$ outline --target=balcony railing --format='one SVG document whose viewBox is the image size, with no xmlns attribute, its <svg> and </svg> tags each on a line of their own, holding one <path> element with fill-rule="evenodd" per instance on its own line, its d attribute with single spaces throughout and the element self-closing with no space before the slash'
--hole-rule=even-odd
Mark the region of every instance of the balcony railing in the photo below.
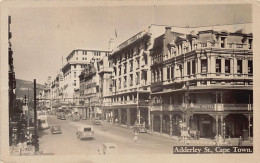
<svg viewBox="0 0 260 163">
<path fill-rule="evenodd" d="M 249 110 L 253 110 L 253 108 L 252 104 L 223 104 L 223 107 L 224 111 L 228 111 L 239 110 L 246 110 L 244 111 Z"/>
</svg>

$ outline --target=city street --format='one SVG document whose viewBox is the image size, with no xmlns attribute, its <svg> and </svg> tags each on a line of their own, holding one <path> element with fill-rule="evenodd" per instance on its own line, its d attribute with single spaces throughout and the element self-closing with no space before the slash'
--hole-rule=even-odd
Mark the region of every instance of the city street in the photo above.
<svg viewBox="0 0 260 163">
<path fill-rule="evenodd" d="M 125 128 L 105 123 L 101 125 L 94 125 L 95 138 L 92 140 L 79 140 L 76 135 L 77 125 L 83 125 L 81 124 L 91 125 L 91 120 L 82 120 L 78 122 L 72 122 L 70 119 L 64 120 L 57 119 L 56 116 L 48 115 L 48 120 L 49 126 L 56 124 L 60 125 L 62 130 L 62 134 L 52 134 L 49 129 L 39 131 L 39 142 L 40 150 L 44 151 L 44 153 L 48 153 L 56 155 L 76 155 L 98 155 L 98 148 L 104 143 L 115 143 L 117 146 L 117 153 L 120 154 L 172 154 L 172 149 L 173 145 L 181 145 L 181 143 L 177 141 L 162 137 L 156 136 L 151 135 L 146 133 L 138 133 L 138 141 L 136 142 L 133 141 L 134 135 L 133 131 Z M 101 127 L 105 131 L 103 132 L 101 131 Z"/>
</svg>

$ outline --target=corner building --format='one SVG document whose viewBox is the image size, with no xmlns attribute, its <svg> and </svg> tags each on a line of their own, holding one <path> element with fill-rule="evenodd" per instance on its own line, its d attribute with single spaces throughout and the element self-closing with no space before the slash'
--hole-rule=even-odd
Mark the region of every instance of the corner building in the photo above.
<svg viewBox="0 0 260 163">
<path fill-rule="evenodd" d="M 206 137 L 211 138 L 218 135 L 234 137 L 245 136 L 243 137 L 253 136 L 252 128 L 253 120 L 253 39 L 251 28 L 251 24 L 240 24 L 236 25 L 177 29 L 176 27 L 165 27 L 165 33 L 155 39 L 154 44 L 150 51 L 151 63 L 151 130 L 162 133 L 179 136 L 181 133 L 181 129 L 187 129 L 199 131 L 201 137 Z"/>
</svg>

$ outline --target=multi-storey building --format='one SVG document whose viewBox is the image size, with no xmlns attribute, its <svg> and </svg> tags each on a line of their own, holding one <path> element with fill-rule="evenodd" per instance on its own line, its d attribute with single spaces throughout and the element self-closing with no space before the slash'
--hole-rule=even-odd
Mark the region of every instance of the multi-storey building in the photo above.
<svg viewBox="0 0 260 163">
<path fill-rule="evenodd" d="M 152 79 L 151 90 L 152 101 L 151 112 L 151 129 L 157 132 L 178 135 L 180 135 L 180 127 L 186 127 L 192 130 L 200 131 L 201 137 L 213 137 L 217 135 L 236 137 L 245 134 L 252 136 L 253 92 L 253 54 L 252 50 L 253 46 L 253 37 L 251 31 L 251 24 L 236 24 L 236 25 L 196 28 L 187 28 L 180 32 L 174 27 L 167 27 L 164 34 L 156 38 L 156 42 L 151 50 L 151 55 L 152 59 L 151 66 Z"/>
<path fill-rule="evenodd" d="M 154 41 L 160 34 L 164 33 L 164 26 L 151 25 L 148 29 L 140 32 L 127 40 L 115 48 L 113 52 L 109 57 L 113 64 L 112 83 L 111 95 L 103 97 L 106 99 L 110 99 L 110 103 L 105 103 L 105 110 L 113 120 L 117 119 L 119 124 L 125 124 L 128 126 L 134 125 L 135 122 L 141 123 L 145 123 L 147 128 L 148 127 L 150 120 L 149 121 L 150 115 L 149 110 L 150 88 L 151 81 L 150 70 L 150 61 L 149 50 L 153 47 Z"/>
<path fill-rule="evenodd" d="M 78 50 L 73 50 L 67 57 L 67 63 L 62 69 L 64 81 L 63 92 L 63 98 L 65 98 L 69 103 L 73 102 L 73 99 L 75 95 L 75 91 L 78 91 L 79 87 L 79 79 L 78 77 L 82 71 L 86 66 L 88 64 L 92 61 L 98 60 L 104 56 L 109 54 L 108 53 L 107 51 L 93 50 L 86 50 L 76 49 Z"/>
<path fill-rule="evenodd" d="M 51 102 L 51 78 L 50 75 L 45 83 L 43 92 L 42 96 L 43 100 L 42 99 L 43 106 L 44 104 L 47 108 L 51 108 L 52 107 Z"/>
</svg>

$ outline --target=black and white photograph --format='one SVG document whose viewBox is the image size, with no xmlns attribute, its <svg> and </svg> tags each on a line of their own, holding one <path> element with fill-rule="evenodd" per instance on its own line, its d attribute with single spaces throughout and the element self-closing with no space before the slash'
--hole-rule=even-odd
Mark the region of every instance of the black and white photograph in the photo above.
<svg viewBox="0 0 260 163">
<path fill-rule="evenodd" d="M 44 2 L 39 3 L 27 1 L 26 3 L 2 3 L 1 9 L 1 140 L 5 153 L 0 160 L 4 162 L 28 162 L 22 159 L 33 161 L 37 158 L 48 158 L 54 162 L 122 162 L 126 159 L 137 161 L 145 156 L 144 162 L 162 162 L 165 158 L 175 160 L 189 158 L 189 162 L 200 162 L 191 158 L 195 157 L 219 158 L 223 162 L 225 157 L 232 158 L 238 162 L 253 158 L 252 162 L 257 162 L 255 155 L 255 111 L 257 99 L 253 87 L 256 62 L 252 56 L 257 46 L 255 42 L 253 11 L 255 3 L 242 1 L 244 3 L 193 3 L 189 4 L 149 2 L 140 3 L 136 2 L 125 3 L 118 1 L 101 3 L 64 3 Z"/>
</svg>

